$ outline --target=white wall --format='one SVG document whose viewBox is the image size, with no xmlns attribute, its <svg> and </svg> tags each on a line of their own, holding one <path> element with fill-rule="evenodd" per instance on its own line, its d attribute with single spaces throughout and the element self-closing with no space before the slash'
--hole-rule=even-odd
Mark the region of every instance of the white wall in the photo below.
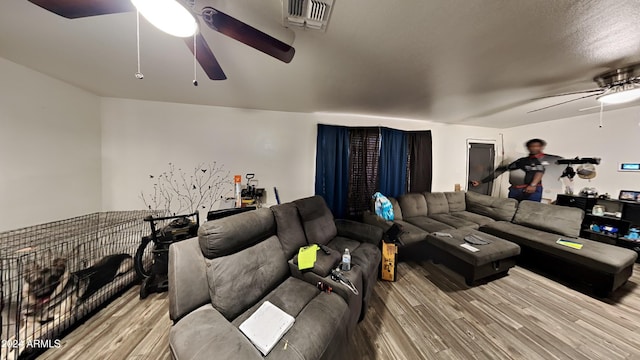
<svg viewBox="0 0 640 360">
<path fill-rule="evenodd" d="M 150 190 L 149 174 L 157 174 L 166 169 L 169 161 L 184 167 L 192 167 L 201 162 L 218 161 L 234 174 L 256 173 L 261 186 L 268 190 L 268 202 L 274 202 L 272 188 L 277 186 L 283 202 L 314 194 L 316 123 L 355 126 L 385 126 L 408 130 L 432 130 L 434 155 L 434 191 L 452 190 L 455 183 L 466 184 L 466 138 L 477 137 L 497 140 L 498 131 L 494 129 L 441 124 L 423 121 L 347 115 L 291 113 L 132 100 L 107 98 L 102 100 L 103 206 L 104 210 L 142 208 L 143 204 L 139 197 L 140 190 Z"/>
<path fill-rule="evenodd" d="M 603 117 L 603 128 L 599 128 L 599 114 L 591 114 L 553 121 L 505 129 L 505 147 L 507 154 L 524 153 L 523 143 L 530 138 L 541 137 L 549 143 L 545 152 L 566 157 L 602 157 L 602 163 L 597 168 L 597 177 L 591 180 L 585 180 L 576 178 L 574 187 L 577 192 L 585 186 L 594 187 L 601 193 L 607 192 L 616 198 L 620 190 L 640 190 L 640 173 L 633 173 L 617 172 L 619 162 L 640 162 L 640 106 L 616 110 L 606 111 Z M 544 184 L 549 184 L 545 193 L 545 197 L 554 198 L 556 193 L 563 190 L 561 184 L 552 179 L 543 179 Z M 553 194 L 547 192 L 552 190 Z"/>
<path fill-rule="evenodd" d="M 313 188 L 313 182 L 309 187 L 309 179 L 313 177 L 314 167 L 307 142 L 312 138 L 314 129 L 306 122 L 303 115 L 297 114 L 157 102 L 116 99 L 102 99 L 103 168 L 103 208 L 107 210 L 144 208 L 139 196 L 141 190 L 151 190 L 149 176 L 167 170 L 169 161 L 183 168 L 194 168 L 198 163 L 217 161 L 233 174 L 255 173 L 261 187 L 269 188 L 268 201 L 273 201 L 272 187 L 278 186 L 283 200 L 304 196 Z"/>
<path fill-rule="evenodd" d="M 434 173 L 433 191 L 451 190 L 456 183 L 466 185 L 466 147 L 468 139 L 495 140 L 500 154 L 500 133 L 504 133 L 506 155 L 512 158 L 525 153 L 521 143 L 532 137 L 542 137 L 549 142 L 547 152 L 565 156 L 599 156 L 604 160 L 598 168 L 598 177 L 590 182 L 577 179 L 576 188 L 591 186 L 615 196 L 620 189 L 640 189 L 640 173 L 621 173 L 616 171 L 619 161 L 640 161 L 637 145 L 640 138 L 640 107 L 605 112 L 605 128 L 598 129 L 598 115 L 594 114 L 501 130 L 488 128 L 445 124 L 421 120 L 340 114 L 304 114 L 106 98 L 102 98 L 4 59 L 0 58 L 0 202 L 0 231 L 102 210 L 143 209 L 139 191 L 151 189 L 148 175 L 166 171 L 168 161 L 184 167 L 192 167 L 201 162 L 218 161 L 233 174 L 256 173 L 261 185 L 269 190 L 269 202 L 274 202 L 272 188 L 278 186 L 283 202 L 314 194 L 316 124 L 320 123 L 353 126 L 386 126 L 406 130 L 433 130 Z M 548 193 L 562 190 L 558 186 L 548 186 Z M 499 183 L 506 184 L 504 176 Z"/>
<path fill-rule="evenodd" d="M 0 59 L 0 231 L 99 211 L 101 207 L 100 124 L 98 97 L 72 86 L 4 59 Z"/>
</svg>

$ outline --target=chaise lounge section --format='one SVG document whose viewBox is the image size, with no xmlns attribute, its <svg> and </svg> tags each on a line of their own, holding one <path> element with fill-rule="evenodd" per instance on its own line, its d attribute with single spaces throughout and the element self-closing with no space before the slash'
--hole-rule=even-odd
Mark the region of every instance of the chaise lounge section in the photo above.
<svg viewBox="0 0 640 360">
<path fill-rule="evenodd" d="M 625 283 L 632 273 L 637 254 L 631 250 L 578 237 L 584 214 L 581 209 L 550 205 L 529 201 L 524 201 L 520 203 L 512 222 L 502 221 L 490 223 L 482 227 L 482 231 L 516 243 L 522 248 L 522 254 L 537 265 L 551 272 L 576 282 L 580 282 L 593 288 L 596 295 L 605 297 Z M 580 249 L 576 249 L 555 243 L 561 238 L 576 241 L 584 246 Z"/>
</svg>

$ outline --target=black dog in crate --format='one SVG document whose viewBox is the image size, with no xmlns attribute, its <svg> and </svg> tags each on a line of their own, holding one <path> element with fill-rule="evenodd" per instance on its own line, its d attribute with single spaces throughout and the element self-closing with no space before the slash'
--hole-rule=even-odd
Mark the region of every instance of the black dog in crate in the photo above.
<svg viewBox="0 0 640 360">
<path fill-rule="evenodd" d="M 168 256 L 169 246 L 173 243 L 197 236 L 199 225 L 199 214 L 196 212 L 191 214 L 155 218 L 151 216 L 146 217 L 144 220 L 150 224 L 151 230 L 151 234 L 142 238 L 142 242 L 136 253 L 135 260 L 135 269 L 139 276 L 143 279 L 140 291 L 140 298 L 143 299 L 153 292 L 162 292 L 168 290 Z M 171 220 L 169 224 L 158 229 L 157 227 L 158 223 Z"/>
</svg>

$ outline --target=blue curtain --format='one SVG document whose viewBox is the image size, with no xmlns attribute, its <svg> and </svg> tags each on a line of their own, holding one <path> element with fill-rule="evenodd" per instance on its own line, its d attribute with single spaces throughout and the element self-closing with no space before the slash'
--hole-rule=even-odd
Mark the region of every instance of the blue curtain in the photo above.
<svg viewBox="0 0 640 360">
<path fill-rule="evenodd" d="M 349 128 L 341 126 L 335 126 L 318 124 L 316 160 L 315 194 L 323 197 L 334 215 L 335 218 L 345 218 L 347 213 L 348 186 L 349 184 Z"/>
<path fill-rule="evenodd" d="M 406 133 L 400 130 L 385 128 L 381 128 L 381 139 L 379 163 L 379 191 L 386 196 L 396 197 L 406 193 L 408 145 Z"/>
</svg>

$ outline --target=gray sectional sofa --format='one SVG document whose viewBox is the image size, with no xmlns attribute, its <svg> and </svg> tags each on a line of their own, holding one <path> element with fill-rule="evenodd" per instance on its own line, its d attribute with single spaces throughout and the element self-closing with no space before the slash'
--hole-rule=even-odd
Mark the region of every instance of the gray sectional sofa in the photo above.
<svg viewBox="0 0 640 360">
<path fill-rule="evenodd" d="M 625 283 L 632 274 L 634 264 L 637 258 L 637 253 L 628 249 L 583 238 L 579 238 L 581 225 L 584 215 L 581 209 L 544 204 L 530 201 L 523 201 L 519 205 L 512 222 L 502 221 L 494 222 L 481 227 L 482 231 L 518 244 L 523 250 L 523 254 L 527 256 L 529 261 L 534 261 L 546 270 L 576 282 L 580 282 L 592 287 L 596 294 L 604 297 Z M 582 249 L 574 249 L 555 243 L 559 238 L 574 240 L 584 245 Z"/>
<path fill-rule="evenodd" d="M 265 358 L 272 359 L 329 359 L 340 358 L 349 337 L 364 312 L 376 278 L 381 256 L 378 247 L 382 237 L 382 229 L 348 221 L 335 221 L 322 198 L 312 197 L 266 209 L 262 209 L 204 223 L 200 228 L 198 237 L 171 245 L 169 253 L 169 283 L 170 317 L 175 322 L 170 332 L 170 348 L 175 359 L 259 359 L 263 357 L 237 327 L 265 301 L 269 301 L 295 318 L 295 324 Z M 330 279 L 329 272 L 345 247 L 351 250 L 353 269 L 345 273 L 359 291 L 355 294 L 343 285 Z M 318 259 L 312 271 L 300 272 L 294 264 L 299 247 L 313 243 L 328 245 L 330 255 L 318 250 Z M 333 293 L 321 292 L 315 285 L 320 280 L 333 287 Z"/>
<path fill-rule="evenodd" d="M 548 267 L 558 275 L 591 286 L 598 296 L 605 296 L 622 285 L 631 276 L 637 255 L 634 251 L 578 237 L 584 213 L 578 209 L 525 201 L 519 203 L 515 200 L 488 196 L 470 192 L 446 192 L 442 193 L 406 194 L 396 199 L 390 198 L 394 208 L 395 222 L 404 228 L 401 238 L 407 249 L 399 253 L 429 259 L 436 253 L 447 259 L 451 252 L 442 252 L 442 240 L 432 236 L 434 232 L 452 232 L 464 243 L 463 237 L 460 232 L 470 234 L 477 230 L 517 244 L 521 249 L 520 259 Z M 364 222 L 377 226 L 385 230 L 393 224 L 369 213 L 364 215 Z M 569 238 L 583 244 L 583 249 L 575 249 L 555 243 L 560 238 Z M 460 261 L 464 261 L 464 256 L 458 255 L 454 266 L 461 269 Z M 465 262 L 478 262 L 482 252 L 474 254 L 474 259 Z M 475 279 L 472 271 L 466 271 L 465 277 Z M 496 268 L 494 273 L 505 273 L 508 269 Z M 486 269 L 480 269 L 483 274 L 490 274 Z"/>
<path fill-rule="evenodd" d="M 377 226 L 386 231 L 395 222 L 403 228 L 402 240 L 405 247 L 410 248 L 414 247 L 418 251 L 422 246 L 428 233 L 458 229 L 478 229 L 482 226 L 497 221 L 510 221 L 514 216 L 519 203 L 514 199 L 498 198 L 473 193 L 457 192 L 445 192 L 443 193 L 409 193 L 397 198 L 389 198 L 393 206 L 395 218 L 393 222 L 383 220 L 371 212 L 367 213 L 363 216 L 363 222 L 372 225 Z M 415 251 L 402 251 L 406 254 L 415 254 Z"/>
</svg>

